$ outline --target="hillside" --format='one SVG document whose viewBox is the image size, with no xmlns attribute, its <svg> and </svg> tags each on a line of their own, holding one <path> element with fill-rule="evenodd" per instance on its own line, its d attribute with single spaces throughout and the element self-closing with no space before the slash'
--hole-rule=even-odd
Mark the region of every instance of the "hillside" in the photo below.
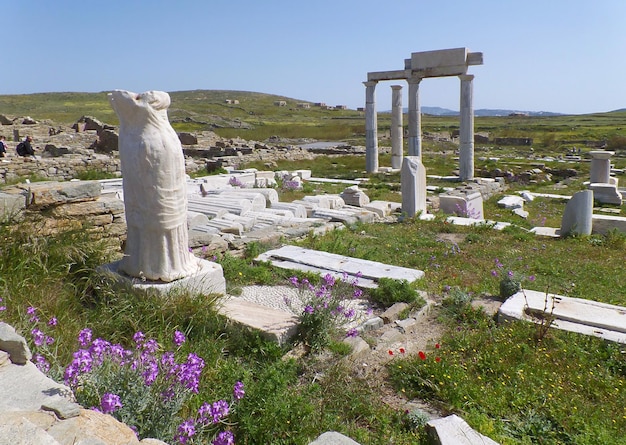
<svg viewBox="0 0 626 445">
<path fill-rule="evenodd" d="M 365 145 L 365 124 L 364 113 L 354 110 L 327 109 L 299 99 L 248 91 L 213 90 L 171 91 L 172 104 L 169 110 L 170 120 L 175 130 L 193 132 L 211 130 L 224 138 L 241 137 L 248 140 L 265 140 L 273 136 L 285 138 L 304 138 L 320 140 L 341 141 L 355 145 Z M 613 112 L 584 115 L 559 115 L 555 113 L 539 112 L 522 115 L 510 116 L 512 110 L 475 110 L 475 132 L 488 134 L 492 137 L 529 137 L 535 140 L 535 145 L 553 144 L 563 141 L 626 139 L 625 119 L 626 111 L 618 110 Z M 22 95 L 0 95 L 0 114 L 12 119 L 16 117 L 29 116 L 39 121 L 67 125 L 71 125 L 84 115 L 92 116 L 108 124 L 117 125 L 118 120 L 108 102 L 106 92 L 90 93 L 63 92 Z M 452 110 L 436 107 L 423 107 L 422 131 L 434 133 L 451 133 L 459 128 L 459 118 Z M 378 118 L 379 136 L 382 145 L 387 144 L 391 122 L 390 113 L 380 112 Z M 285 106 L 274 105 L 278 101 L 283 101 Z M 308 104 L 308 109 L 300 104 Z M 405 116 L 405 126 L 409 120 Z"/>
</svg>

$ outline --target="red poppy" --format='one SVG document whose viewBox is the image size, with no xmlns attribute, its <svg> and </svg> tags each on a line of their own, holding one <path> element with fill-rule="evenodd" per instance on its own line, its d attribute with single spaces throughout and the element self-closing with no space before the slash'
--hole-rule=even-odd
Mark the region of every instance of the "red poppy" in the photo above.
<svg viewBox="0 0 626 445">
<path fill-rule="evenodd" d="M 441 360 L 441 358 L 440 357 L 436 357 L 435 360 L 438 364 Z"/>
<path fill-rule="evenodd" d="M 391 357 L 393 355 L 393 351 L 392 350 L 388 350 L 388 353 Z"/>
<path fill-rule="evenodd" d="M 436 343 L 435 346 L 436 349 L 439 349 L 440 348 L 440 344 L 438 343 Z"/>
<path fill-rule="evenodd" d="M 419 351 L 418 356 L 419 354 L 420 359 L 424 360 L 426 359 L 426 355 L 423 351 Z"/>
<path fill-rule="evenodd" d="M 405 354 L 405 352 L 406 352 L 404 348 L 400 348 L 399 351 L 401 354 Z"/>
</svg>

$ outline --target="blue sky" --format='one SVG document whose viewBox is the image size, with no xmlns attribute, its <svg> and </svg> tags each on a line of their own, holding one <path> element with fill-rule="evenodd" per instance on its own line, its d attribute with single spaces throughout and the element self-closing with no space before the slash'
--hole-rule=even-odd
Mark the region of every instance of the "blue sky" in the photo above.
<svg viewBox="0 0 626 445">
<path fill-rule="evenodd" d="M 80 1 L 58 0 L 0 0 L 3 42 L 0 94 L 70 91 L 93 92 L 126 89 L 138 92 L 152 89 L 170 91 L 201 89 L 240 90 L 276 94 L 302 100 L 354 107 L 364 106 L 366 72 L 401 69 L 412 52 L 461 47 L 484 54 L 484 65 L 469 67 L 474 75 L 474 107 L 537 111 L 551 111 L 576 114 L 607 111 L 626 107 L 626 1 L 622 0 L 286 0 L 99 0 Z M 425 79 L 420 86 L 421 105 L 459 109 L 459 78 Z M 377 109 L 390 110 L 392 82 L 381 82 L 376 89 Z"/>
</svg>

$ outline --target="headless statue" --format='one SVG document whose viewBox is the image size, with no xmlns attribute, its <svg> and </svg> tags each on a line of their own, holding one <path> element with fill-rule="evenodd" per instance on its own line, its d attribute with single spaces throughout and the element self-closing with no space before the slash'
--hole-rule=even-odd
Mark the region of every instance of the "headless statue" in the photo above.
<svg viewBox="0 0 626 445">
<path fill-rule="evenodd" d="M 181 144 L 176 133 L 169 123 L 167 112 L 170 102 L 169 94 L 159 91 L 150 91 L 139 94 L 121 90 L 116 90 L 108 94 L 109 100 L 120 121 L 119 134 L 119 150 L 123 180 L 124 203 L 127 226 L 127 239 L 124 255 L 118 270 L 130 276 L 155 281 L 170 282 L 189 275 L 198 269 L 198 260 L 188 249 L 187 196 L 184 157 Z"/>
</svg>

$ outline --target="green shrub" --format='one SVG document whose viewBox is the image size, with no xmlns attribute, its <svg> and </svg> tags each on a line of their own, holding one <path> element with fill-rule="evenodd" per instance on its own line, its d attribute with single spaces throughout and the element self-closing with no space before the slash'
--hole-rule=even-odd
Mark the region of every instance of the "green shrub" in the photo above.
<svg viewBox="0 0 626 445">
<path fill-rule="evenodd" d="M 378 287 L 369 290 L 368 293 L 372 301 L 382 305 L 388 307 L 398 302 L 410 303 L 417 302 L 421 303 L 420 306 L 424 306 L 425 302 L 414 287 L 406 280 L 399 280 L 383 277 L 378 280 Z"/>
</svg>

